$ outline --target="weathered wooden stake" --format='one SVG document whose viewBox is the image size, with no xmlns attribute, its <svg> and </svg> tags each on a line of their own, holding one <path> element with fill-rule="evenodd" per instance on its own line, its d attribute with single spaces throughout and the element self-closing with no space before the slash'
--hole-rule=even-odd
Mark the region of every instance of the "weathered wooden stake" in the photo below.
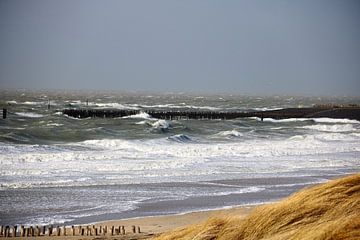
<svg viewBox="0 0 360 240">
<path fill-rule="evenodd" d="M 42 229 L 42 235 L 45 236 L 46 232 L 46 226 L 43 226 Z"/>
<path fill-rule="evenodd" d="M 141 233 L 140 226 L 138 226 L 137 229 L 138 233 Z"/>
<path fill-rule="evenodd" d="M 75 236 L 75 227 L 74 226 L 70 227 L 72 228 L 72 235 Z"/>
<path fill-rule="evenodd" d="M 14 232 L 13 233 L 13 237 L 16 237 L 17 236 L 17 232 L 18 226 L 14 226 L 13 228 Z"/>
<path fill-rule="evenodd" d="M 66 226 L 63 226 L 63 235 L 66 236 Z"/>
<path fill-rule="evenodd" d="M 7 226 L 5 227 L 4 236 L 7 237 L 8 237 L 9 231 L 9 226 Z"/>
<path fill-rule="evenodd" d="M 37 237 L 38 236 L 42 235 L 41 234 L 41 228 L 38 226 L 36 226 Z"/>
<path fill-rule="evenodd" d="M 98 236 L 98 228 L 95 228 L 95 236 Z"/>
<path fill-rule="evenodd" d="M 48 230 L 49 230 L 48 233 L 49 236 L 51 236 L 53 231 L 53 225 L 51 225 Z"/>
<path fill-rule="evenodd" d="M 104 231 L 104 235 L 106 235 L 108 231 L 108 227 L 106 226 L 105 225 Z"/>
<path fill-rule="evenodd" d="M 135 233 L 136 233 L 136 229 L 134 225 L 132 227 L 132 232 Z"/>
<path fill-rule="evenodd" d="M 85 233 L 85 229 L 83 227 L 81 230 L 81 234 L 83 237 Z"/>
<path fill-rule="evenodd" d="M 78 226 L 79 235 L 82 235 L 82 227 L 80 226 Z"/>
<path fill-rule="evenodd" d="M 7 115 L 7 109 L 3 108 L 3 119 L 6 119 Z"/>
<path fill-rule="evenodd" d="M 61 230 L 60 226 L 57 226 L 57 236 L 60 236 L 61 234 Z"/>
<path fill-rule="evenodd" d="M 115 228 L 113 225 L 111 228 L 111 236 L 114 236 L 114 232 Z"/>
<path fill-rule="evenodd" d="M 121 226 L 121 234 L 125 235 L 126 234 L 125 227 L 123 226 Z"/>
<path fill-rule="evenodd" d="M 24 227 L 23 224 L 20 228 L 20 237 L 24 237 Z"/>
</svg>

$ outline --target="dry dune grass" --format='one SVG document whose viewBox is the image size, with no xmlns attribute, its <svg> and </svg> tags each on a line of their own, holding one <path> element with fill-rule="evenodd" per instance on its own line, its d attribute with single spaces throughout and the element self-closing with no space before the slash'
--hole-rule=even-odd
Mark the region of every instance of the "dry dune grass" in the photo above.
<svg viewBox="0 0 360 240">
<path fill-rule="evenodd" d="M 329 239 L 360 239 L 360 174 L 354 175 L 331 181 L 327 183 L 304 189 L 277 203 L 262 206 L 257 208 L 245 218 L 213 218 L 202 224 L 171 232 L 160 235 L 157 240 L 180 239 L 194 239 L 199 240 L 222 239 L 226 240 L 239 239 L 253 240 L 258 239 L 317 239 L 322 240 Z"/>
</svg>

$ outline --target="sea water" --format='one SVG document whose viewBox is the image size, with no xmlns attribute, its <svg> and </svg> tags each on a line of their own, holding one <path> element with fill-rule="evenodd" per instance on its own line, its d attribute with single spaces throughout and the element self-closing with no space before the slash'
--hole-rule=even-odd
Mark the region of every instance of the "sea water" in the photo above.
<svg viewBox="0 0 360 240">
<path fill-rule="evenodd" d="M 86 223 L 104 220 L 179 213 L 241 205 L 256 204 L 275 201 L 309 185 L 324 182 L 331 178 L 360 171 L 360 122 L 355 120 L 322 118 L 308 119 L 286 119 L 282 120 L 249 118 L 226 120 L 165 120 L 153 118 L 144 112 L 148 110 L 181 111 L 257 111 L 290 107 L 309 107 L 314 104 L 335 103 L 360 103 L 360 98 L 339 97 L 335 98 L 277 96 L 203 95 L 198 94 L 170 93 L 157 94 L 141 93 L 34 91 L 19 90 L 15 91 L 1 91 L 0 104 L 8 110 L 7 119 L 0 119 L 0 224 L 67 224 Z M 139 110 L 140 114 L 119 118 L 107 119 L 99 118 L 75 119 L 62 114 L 63 108 L 132 109 Z"/>
</svg>

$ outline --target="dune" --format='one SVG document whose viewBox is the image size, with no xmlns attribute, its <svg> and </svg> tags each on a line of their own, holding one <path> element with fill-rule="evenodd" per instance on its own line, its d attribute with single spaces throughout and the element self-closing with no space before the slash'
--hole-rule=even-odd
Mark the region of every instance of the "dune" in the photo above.
<svg viewBox="0 0 360 240">
<path fill-rule="evenodd" d="M 258 239 L 317 239 L 322 240 L 329 239 L 360 239 L 360 174 L 356 174 L 304 189 L 279 202 L 262 206 L 255 208 L 246 218 L 234 217 L 222 217 L 212 218 L 203 223 L 172 231 L 163 234 L 157 237 L 158 240 L 185 239 L 203 240 L 218 239 L 230 240 L 235 239 L 253 240 Z"/>
</svg>

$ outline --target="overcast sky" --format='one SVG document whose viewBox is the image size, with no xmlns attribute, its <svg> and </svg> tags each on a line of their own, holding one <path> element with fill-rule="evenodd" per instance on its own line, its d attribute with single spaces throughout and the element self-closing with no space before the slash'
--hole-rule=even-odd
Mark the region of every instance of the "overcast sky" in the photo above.
<svg viewBox="0 0 360 240">
<path fill-rule="evenodd" d="M 157 91 L 225 92 L 244 94 L 263 94 L 360 95 L 360 1 L 338 0 L 264 1 L 196 0 L 147 0 L 141 1 L 95 0 L 0 0 L 0 88 L 67 89 L 84 89 Z"/>
</svg>

